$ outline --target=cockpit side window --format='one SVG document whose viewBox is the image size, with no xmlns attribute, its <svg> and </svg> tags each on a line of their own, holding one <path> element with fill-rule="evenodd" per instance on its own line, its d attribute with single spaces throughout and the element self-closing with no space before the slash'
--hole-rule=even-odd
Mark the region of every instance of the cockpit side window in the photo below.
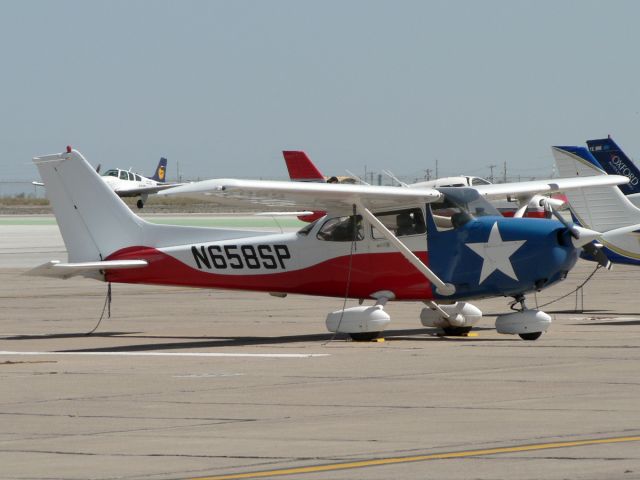
<svg viewBox="0 0 640 480">
<path fill-rule="evenodd" d="M 128 180 L 128 176 L 126 171 L 120 171 L 119 176 L 120 179 L 124 180 Z"/>
<path fill-rule="evenodd" d="M 421 208 L 413 208 L 411 209 L 406 209 L 389 212 L 376 213 L 375 215 L 395 236 L 399 237 L 422 234 L 426 233 L 426 226 Z M 372 226 L 372 237 L 375 239 L 381 239 L 385 237 L 376 228 Z"/>
<path fill-rule="evenodd" d="M 364 234 L 361 215 L 351 216 L 336 217 L 326 220 L 318 232 L 317 237 L 319 240 L 328 241 L 334 241 L 338 242 L 355 240 L 360 241 L 364 239 Z M 354 220 L 355 222 L 355 230 L 354 227 Z M 354 236 L 354 229 L 355 231 L 355 239 Z"/>
</svg>

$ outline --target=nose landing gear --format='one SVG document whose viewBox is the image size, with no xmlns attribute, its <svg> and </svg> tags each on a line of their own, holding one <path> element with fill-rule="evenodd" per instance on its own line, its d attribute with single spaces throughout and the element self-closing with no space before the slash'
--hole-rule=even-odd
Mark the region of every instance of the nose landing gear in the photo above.
<svg viewBox="0 0 640 480">
<path fill-rule="evenodd" d="M 497 316 L 496 321 L 496 329 L 498 333 L 509 334 L 517 334 L 524 340 L 532 341 L 538 339 L 549 327 L 551 323 L 551 317 L 543 311 L 532 309 L 526 307 L 524 295 L 517 295 L 509 306 L 516 312 Z M 520 307 L 516 307 L 519 303 Z"/>
</svg>

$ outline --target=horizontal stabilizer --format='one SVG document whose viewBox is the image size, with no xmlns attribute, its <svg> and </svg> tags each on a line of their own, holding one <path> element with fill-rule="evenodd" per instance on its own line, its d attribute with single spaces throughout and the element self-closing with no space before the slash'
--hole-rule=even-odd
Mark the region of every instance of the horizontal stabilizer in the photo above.
<svg viewBox="0 0 640 480">
<path fill-rule="evenodd" d="M 139 268 L 146 267 L 149 263 L 145 260 L 118 260 L 87 262 L 65 263 L 55 260 L 53 260 L 46 263 L 26 272 L 26 275 L 35 276 L 44 276 L 64 279 L 79 275 L 95 274 L 105 270 Z"/>
</svg>

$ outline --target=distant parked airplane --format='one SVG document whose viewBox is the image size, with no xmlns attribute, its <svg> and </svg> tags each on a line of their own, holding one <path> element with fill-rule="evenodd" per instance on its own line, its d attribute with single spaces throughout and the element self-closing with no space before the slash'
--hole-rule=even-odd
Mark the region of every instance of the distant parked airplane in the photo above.
<svg viewBox="0 0 640 480">
<path fill-rule="evenodd" d="M 163 157 L 160 160 L 153 176 L 149 178 L 140 175 L 129 170 L 124 170 L 119 168 L 107 170 L 101 177 L 109 187 L 120 197 L 132 197 L 141 196 L 136 205 L 139 209 L 143 208 L 149 194 L 153 194 L 165 189 L 180 185 L 179 183 L 165 183 L 166 175 L 167 159 Z"/>
<path fill-rule="evenodd" d="M 136 204 L 139 209 L 143 208 L 149 194 L 153 194 L 171 187 L 182 185 L 182 183 L 165 183 L 166 175 L 167 159 L 162 156 L 152 177 L 148 178 L 131 171 L 118 168 L 107 170 L 101 177 L 110 188 L 120 197 L 132 197 L 141 196 Z M 35 181 L 31 183 L 38 186 L 45 186 L 42 182 Z M 96 172 L 100 172 L 101 165 L 96 166 Z"/>
</svg>

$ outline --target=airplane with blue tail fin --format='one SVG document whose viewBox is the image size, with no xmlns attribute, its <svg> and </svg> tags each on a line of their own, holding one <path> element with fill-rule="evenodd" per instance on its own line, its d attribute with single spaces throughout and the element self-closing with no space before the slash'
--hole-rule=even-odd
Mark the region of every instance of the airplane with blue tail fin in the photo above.
<svg viewBox="0 0 640 480">
<path fill-rule="evenodd" d="M 159 162 L 154 173 L 151 177 L 145 177 L 129 170 L 117 168 L 108 170 L 101 176 L 105 183 L 120 197 L 140 197 L 136 204 L 139 209 L 143 208 L 149 194 L 153 194 L 166 189 L 181 185 L 181 183 L 166 183 L 167 158 L 162 157 Z"/>
<path fill-rule="evenodd" d="M 623 162 L 619 147 L 610 138 L 589 142 L 589 149 L 578 146 L 557 146 L 552 149 L 559 175 L 563 177 L 595 178 L 610 175 L 615 172 L 628 178 L 629 183 L 616 186 L 602 186 L 577 189 L 565 192 L 574 222 L 586 228 L 593 228 L 603 233 L 598 240 L 600 254 L 604 254 L 613 263 L 640 265 L 640 208 L 633 203 L 633 189 L 626 188 L 633 182 L 634 174 L 629 165 L 633 165 L 625 155 L 624 163 L 627 167 L 616 167 L 619 163 L 616 157 Z M 588 253 L 585 258 L 592 259 Z M 594 153 L 598 153 L 597 158 Z"/>
</svg>

